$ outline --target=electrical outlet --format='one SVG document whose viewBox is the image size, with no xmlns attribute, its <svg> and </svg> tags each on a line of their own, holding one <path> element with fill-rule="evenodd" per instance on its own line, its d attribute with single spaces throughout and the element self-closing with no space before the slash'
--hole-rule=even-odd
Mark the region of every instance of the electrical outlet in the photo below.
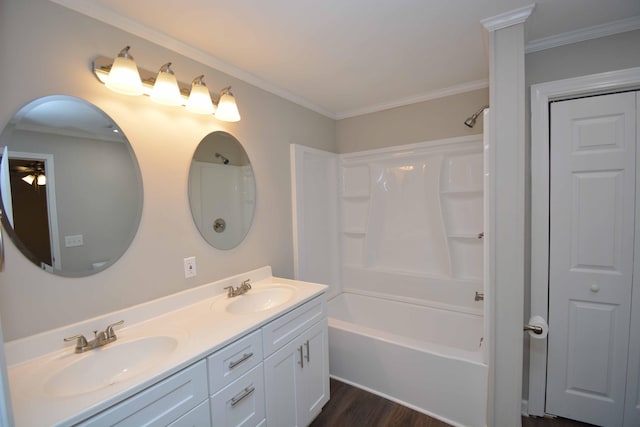
<svg viewBox="0 0 640 427">
<path fill-rule="evenodd" d="M 77 235 L 69 235 L 65 236 L 65 247 L 73 247 L 82 246 L 83 244 L 83 236 L 84 235 L 81 234 Z"/>
<path fill-rule="evenodd" d="M 197 275 L 196 266 L 196 258 L 194 257 L 187 257 L 189 258 L 184 258 L 184 270 L 185 278 L 189 278 L 194 277 Z"/>
</svg>

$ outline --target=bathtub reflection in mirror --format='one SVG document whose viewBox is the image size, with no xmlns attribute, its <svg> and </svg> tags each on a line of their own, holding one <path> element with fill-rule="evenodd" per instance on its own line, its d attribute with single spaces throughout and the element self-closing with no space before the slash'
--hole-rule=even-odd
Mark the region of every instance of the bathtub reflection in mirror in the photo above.
<svg viewBox="0 0 640 427">
<path fill-rule="evenodd" d="M 0 145 L 3 149 L 0 183 L 0 193 L 2 201 L 2 224 L 14 243 L 24 256 L 40 268 L 58 275 L 75 277 L 91 275 L 108 267 L 118 260 L 127 249 L 137 232 L 143 205 L 143 192 L 141 176 L 137 160 L 127 139 L 117 124 L 99 108 L 81 99 L 55 95 L 37 99 L 22 107 L 8 123 L 0 136 Z"/>
<path fill-rule="evenodd" d="M 218 249 L 232 249 L 241 243 L 250 229 L 254 213 L 256 192 L 254 174 L 247 154 L 239 141 L 230 134 L 220 130 L 209 134 L 202 139 L 193 156 L 189 174 L 189 199 L 192 216 L 196 226 L 202 236 L 209 244 Z"/>
</svg>

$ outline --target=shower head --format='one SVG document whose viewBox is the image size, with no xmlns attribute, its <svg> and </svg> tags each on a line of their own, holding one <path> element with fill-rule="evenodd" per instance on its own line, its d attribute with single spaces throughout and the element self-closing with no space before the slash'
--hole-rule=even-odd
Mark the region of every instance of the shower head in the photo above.
<svg viewBox="0 0 640 427">
<path fill-rule="evenodd" d="M 475 126 L 477 118 L 485 109 L 489 107 L 489 105 L 485 105 L 477 111 L 471 116 L 467 118 L 464 122 L 464 123 L 467 127 L 472 128 Z"/>
<path fill-rule="evenodd" d="M 229 164 L 229 159 L 225 157 L 219 153 L 216 152 L 215 155 L 216 158 L 220 158 L 222 161 L 222 163 L 226 165 Z"/>
</svg>

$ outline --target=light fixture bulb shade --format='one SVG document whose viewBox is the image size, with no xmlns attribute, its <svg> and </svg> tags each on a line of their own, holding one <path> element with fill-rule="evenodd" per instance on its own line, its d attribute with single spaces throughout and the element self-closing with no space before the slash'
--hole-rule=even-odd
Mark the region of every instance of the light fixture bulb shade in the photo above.
<svg viewBox="0 0 640 427">
<path fill-rule="evenodd" d="M 25 176 L 21 179 L 25 182 L 30 185 L 32 185 L 34 181 L 37 178 L 33 175 L 31 174 L 26 176 Z"/>
<path fill-rule="evenodd" d="M 150 98 L 154 101 L 161 104 L 171 106 L 178 106 L 183 104 L 183 99 L 180 93 L 176 77 L 170 69 L 169 67 L 170 63 L 163 65 L 158 74 L 151 93 Z"/>
<path fill-rule="evenodd" d="M 131 56 L 118 56 L 115 60 L 105 82 L 106 87 L 118 93 L 129 95 L 141 95 L 143 92 L 143 88 L 140 76 L 135 62 Z"/>
<path fill-rule="evenodd" d="M 46 185 L 47 179 L 46 181 L 46 176 L 43 174 L 39 174 L 37 178 L 37 185 L 42 186 L 42 185 Z"/>
<path fill-rule="evenodd" d="M 228 89 L 224 89 L 221 93 L 216 112 L 215 117 L 220 120 L 230 122 L 236 122 L 241 120 L 240 115 L 233 95 Z"/>
<path fill-rule="evenodd" d="M 191 112 L 198 114 L 213 114 L 215 110 L 210 94 L 206 86 L 201 82 L 196 82 L 195 79 L 191 89 L 189 98 L 186 104 L 186 109 Z"/>
</svg>

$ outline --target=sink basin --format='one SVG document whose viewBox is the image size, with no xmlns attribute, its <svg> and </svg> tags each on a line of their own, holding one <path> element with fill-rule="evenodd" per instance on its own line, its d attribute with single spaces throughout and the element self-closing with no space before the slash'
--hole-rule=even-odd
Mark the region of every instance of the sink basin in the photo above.
<svg viewBox="0 0 640 427">
<path fill-rule="evenodd" d="M 253 289 L 242 295 L 233 298 L 233 301 L 227 305 L 226 310 L 231 313 L 238 314 L 258 312 L 274 308 L 286 303 L 294 294 L 294 288 L 286 286 L 271 286 L 263 289 Z"/>
<path fill-rule="evenodd" d="M 71 355 L 72 362 L 66 365 L 53 374 L 44 384 L 45 393 L 58 397 L 68 397 L 98 390 L 129 379 L 153 367 L 160 361 L 168 356 L 177 348 L 178 340 L 170 336 L 150 336 L 120 343 L 116 342 L 84 353 Z"/>
</svg>

